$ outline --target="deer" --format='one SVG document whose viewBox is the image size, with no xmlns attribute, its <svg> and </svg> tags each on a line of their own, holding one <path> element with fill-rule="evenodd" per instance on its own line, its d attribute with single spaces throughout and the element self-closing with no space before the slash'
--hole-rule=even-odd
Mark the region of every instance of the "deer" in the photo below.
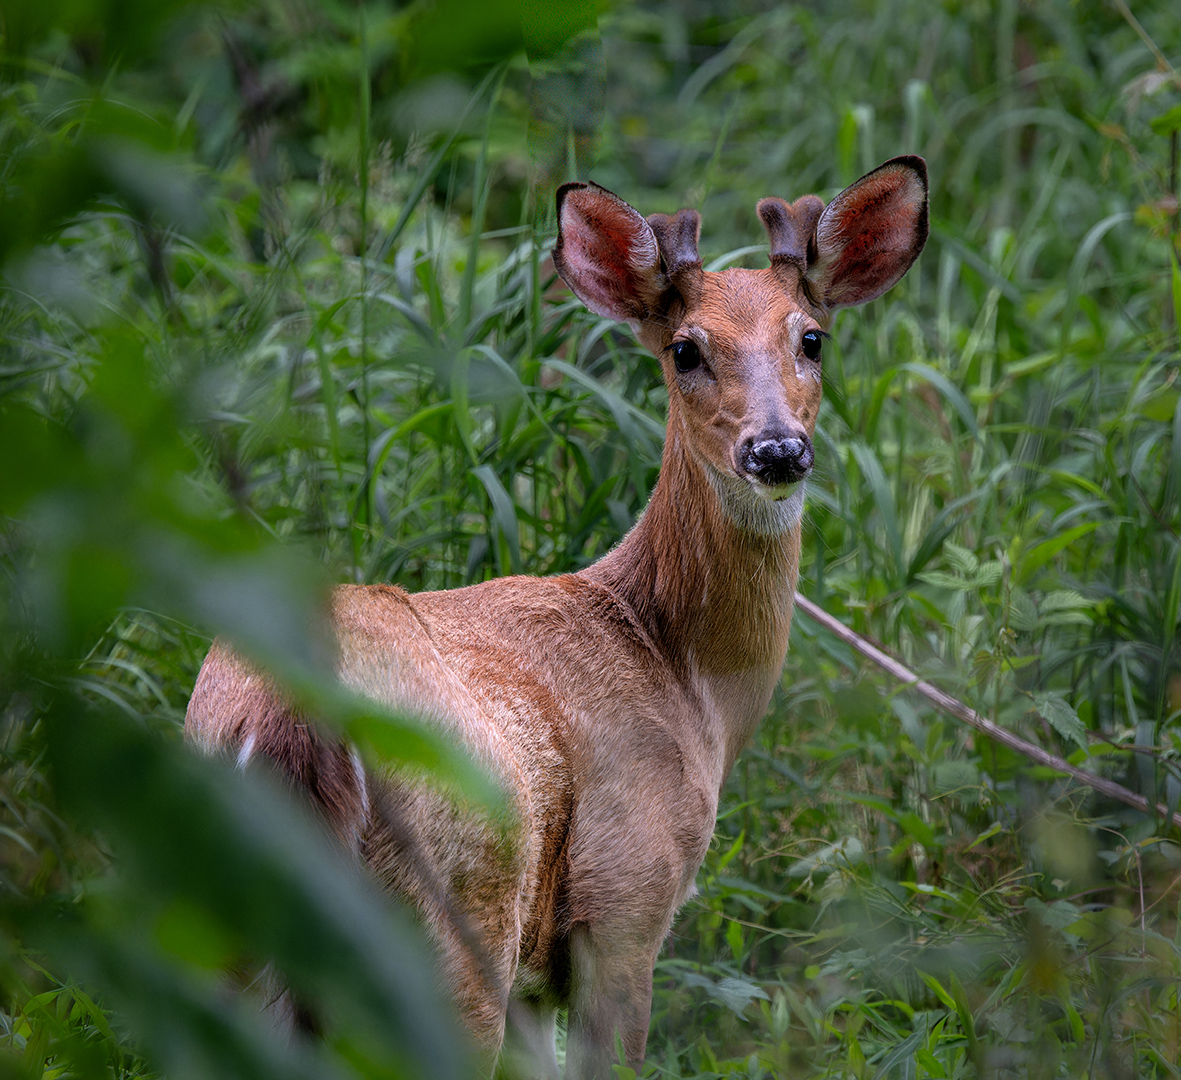
<svg viewBox="0 0 1181 1080">
<path fill-rule="evenodd" d="M 659 361 L 668 390 L 667 429 L 658 481 L 641 516 L 619 545 L 581 571 L 548 577 L 511 576 L 450 590 L 412 594 L 388 584 L 338 586 L 328 601 L 337 677 L 348 688 L 392 709 L 416 714 L 454 736 L 493 776 L 510 802 L 512 827 L 501 829 L 421 780 L 373 763 L 304 716 L 267 675 L 222 639 L 215 640 L 197 679 L 184 724 L 189 739 L 242 765 L 262 757 L 298 788 L 386 889 L 412 905 L 437 946 L 441 972 L 465 1024 L 500 1075 L 550 1080 L 561 1075 L 554 1047 L 557 1011 L 567 1009 L 566 1075 L 577 1080 L 607 1080 L 620 1057 L 638 1073 L 644 1061 L 657 956 L 706 856 L 726 775 L 767 709 L 785 661 L 800 559 L 805 483 L 814 466 L 813 435 L 822 399 L 822 347 L 837 309 L 867 303 L 896 284 L 919 256 L 928 233 L 927 170 L 920 156 L 889 159 L 834 197 L 763 198 L 756 208 L 769 239 L 769 268 L 705 271 L 698 250 L 701 216 L 693 209 L 645 217 L 617 196 L 592 182 L 565 183 L 556 193 L 558 232 L 552 259 L 562 280 L 592 313 L 626 324 Z"/>
</svg>

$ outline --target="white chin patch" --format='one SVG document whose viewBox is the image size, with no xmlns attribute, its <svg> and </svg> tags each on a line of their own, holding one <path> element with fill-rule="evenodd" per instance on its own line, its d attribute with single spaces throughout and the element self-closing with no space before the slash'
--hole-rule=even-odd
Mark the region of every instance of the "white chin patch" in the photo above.
<svg viewBox="0 0 1181 1080">
<path fill-rule="evenodd" d="M 771 487 L 725 475 L 712 468 L 707 468 L 707 473 L 718 497 L 724 514 L 741 531 L 767 536 L 779 536 L 799 524 L 804 506 L 805 481 L 775 487 Z"/>
</svg>

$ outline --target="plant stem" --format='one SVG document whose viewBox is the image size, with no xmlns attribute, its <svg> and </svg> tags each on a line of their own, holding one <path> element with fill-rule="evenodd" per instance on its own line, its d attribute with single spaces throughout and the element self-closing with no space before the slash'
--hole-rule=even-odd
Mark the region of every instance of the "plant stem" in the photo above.
<svg viewBox="0 0 1181 1080">
<path fill-rule="evenodd" d="M 1153 813 L 1153 808 L 1147 799 L 1116 783 L 1086 771 L 999 726 L 927 681 L 923 680 L 899 661 L 796 592 L 796 606 L 812 619 L 900 681 L 911 685 L 944 712 L 1039 764 L 1067 774 L 1082 784 L 1147 814 Z M 1157 803 L 1154 810 L 1158 817 L 1181 827 L 1181 813 L 1170 813 L 1165 805 Z"/>
</svg>

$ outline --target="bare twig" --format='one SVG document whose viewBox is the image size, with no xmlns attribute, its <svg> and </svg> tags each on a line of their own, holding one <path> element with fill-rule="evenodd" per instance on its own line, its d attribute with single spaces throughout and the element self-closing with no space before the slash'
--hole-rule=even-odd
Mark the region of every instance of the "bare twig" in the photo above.
<svg viewBox="0 0 1181 1080">
<path fill-rule="evenodd" d="M 1153 55 L 1156 60 L 1160 70 L 1176 75 L 1176 71 L 1165 55 L 1145 30 L 1142 25 L 1132 12 L 1125 0 L 1113 0 L 1114 5 L 1126 21 Z"/>
<path fill-rule="evenodd" d="M 1153 812 L 1148 800 L 1119 784 L 1086 771 L 999 726 L 927 681 L 921 679 L 908 668 L 797 592 L 796 603 L 798 609 L 900 681 L 910 685 L 944 712 L 1037 763 L 1068 775 L 1080 783 L 1145 813 Z M 1181 813 L 1170 813 L 1165 805 L 1157 803 L 1155 810 L 1156 816 L 1181 828 Z"/>
</svg>

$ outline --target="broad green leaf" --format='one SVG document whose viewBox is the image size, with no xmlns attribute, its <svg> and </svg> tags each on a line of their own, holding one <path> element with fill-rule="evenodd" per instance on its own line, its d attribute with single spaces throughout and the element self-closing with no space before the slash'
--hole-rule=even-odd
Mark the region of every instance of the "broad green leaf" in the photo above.
<svg viewBox="0 0 1181 1080">
<path fill-rule="evenodd" d="M 848 1062 L 851 1069 L 855 1075 L 861 1075 L 866 1066 L 866 1059 L 859 1041 L 855 1035 L 848 1035 Z"/>
<path fill-rule="evenodd" d="M 745 841 L 745 831 L 742 831 L 722 856 L 718 860 L 716 869 L 720 874 L 726 867 L 739 853 L 742 849 Z"/>
<path fill-rule="evenodd" d="M 1165 489 L 1165 498 L 1174 505 L 1181 494 L 1181 397 L 1180 395 L 1172 418 L 1171 431 L 1171 443 Z M 1175 284 L 1178 278 L 1174 276 Z"/>
<path fill-rule="evenodd" d="M 1040 919 L 1048 925 L 1056 929 L 1065 931 L 1079 921 L 1084 912 L 1077 905 L 1068 900 L 1058 900 L 1048 903 L 1036 897 L 1028 897 L 1025 902 L 1026 909 L 1036 913 Z"/>
<path fill-rule="evenodd" d="M 708 996 L 721 1003 L 741 1019 L 745 1020 L 745 1009 L 755 1000 L 770 1000 L 769 995 L 760 986 L 745 979 L 728 977 L 715 981 L 705 976 L 686 971 L 681 977 L 686 985 L 705 990 Z"/>
<path fill-rule="evenodd" d="M 951 794 L 973 801 L 978 793 L 977 789 L 980 782 L 980 775 L 976 765 L 969 761 L 957 760 L 938 761 L 931 769 L 932 794 L 939 796 Z"/>
<path fill-rule="evenodd" d="M 1039 626 L 1039 620 L 1037 608 L 1029 594 L 1019 587 L 1014 586 L 1010 594 L 1010 602 L 1009 621 L 1013 629 L 1025 632 L 1035 631 Z"/>
<path fill-rule="evenodd" d="M 899 369 L 914 373 L 934 385 L 952 406 L 967 430 L 975 439 L 979 436 L 975 412 L 961 391 L 943 374 L 926 364 L 915 362 L 909 362 L 899 365 Z"/>
<path fill-rule="evenodd" d="M 1087 745 L 1086 729 L 1073 707 L 1060 695 L 1052 693 L 1036 693 L 1033 698 L 1038 711 L 1060 735 L 1075 742 L 1084 749 Z"/>
<path fill-rule="evenodd" d="M 928 1049 L 920 1048 L 915 1051 L 915 1061 L 923 1066 L 934 1080 L 946 1080 L 947 1074 L 942 1065 Z"/>
<path fill-rule="evenodd" d="M 962 575 L 969 576 L 974 575 L 980 564 L 976 555 L 968 549 L 948 541 L 943 544 L 943 554 L 951 566 Z"/>
<path fill-rule="evenodd" d="M 915 970 L 918 976 L 947 1008 L 954 1011 L 956 1007 L 955 1000 L 951 994 L 940 982 L 935 976 L 921 970 Z"/>
<path fill-rule="evenodd" d="M 1150 126 L 1153 132 L 1158 135 L 1168 135 L 1181 129 L 1181 105 L 1176 105 L 1151 119 Z"/>
<path fill-rule="evenodd" d="M 970 1055 L 974 1061 L 978 1060 L 979 1048 L 974 1016 L 968 1001 L 966 992 L 962 982 L 954 970 L 949 973 L 950 989 L 955 1002 L 956 1010 L 963 1031 L 968 1040 Z"/>
<path fill-rule="evenodd" d="M 850 449 L 865 480 L 869 486 L 884 526 L 889 549 L 893 556 L 893 567 L 897 573 L 901 574 L 901 535 L 898 523 L 894 497 L 878 456 L 871 448 L 859 442 L 854 442 Z"/>
<path fill-rule="evenodd" d="M 966 850 L 970 850 L 983 842 L 1004 831 L 1005 826 L 1000 822 L 995 822 L 990 827 L 979 834 L 971 843 Z"/>
<path fill-rule="evenodd" d="M 874 1080 L 886 1080 L 894 1066 L 900 1062 L 907 1061 L 921 1044 L 927 1035 L 924 1031 L 920 1030 L 913 1033 L 897 1044 L 878 1062 L 877 1070 L 874 1074 Z"/>
<path fill-rule="evenodd" d="M 1001 564 L 996 561 L 990 561 L 980 565 L 975 575 L 974 583 L 977 588 L 990 588 L 996 585 L 1001 579 L 1003 570 Z"/>
<path fill-rule="evenodd" d="M 272 960 L 311 1001 L 331 1001 L 335 1020 L 392 1065 L 404 1061 L 423 1075 L 459 1075 L 464 1058 L 433 979 L 428 954 L 407 919 L 398 917 L 363 878 L 350 856 L 328 838 L 303 807 L 260 774 L 244 777 L 223 763 L 196 757 L 191 751 L 135 725 L 111 711 L 80 710 L 63 703 L 46 722 L 49 755 L 67 811 L 102 828 L 118 852 L 121 872 L 147 896 L 196 905 L 229 934 L 239 935 Z M 168 988 L 172 977 L 141 940 L 116 927 L 99 932 L 102 919 L 87 931 L 78 922 L 53 924 L 46 913 L 29 924 L 59 958 L 73 957 L 121 999 L 160 1032 L 155 1052 L 165 1061 L 188 1052 L 184 1041 L 168 1042 L 177 1025 L 200 1024 L 199 1013 L 214 1008 L 207 989 L 196 996 L 183 984 Z M 237 1064 L 223 1062 L 223 1076 L 282 1076 L 282 1069 L 261 1064 L 277 1052 L 243 1036 Z M 155 987 L 150 998 L 134 988 L 141 985 Z M 311 1066 L 292 1075 L 316 1075 Z"/>
<path fill-rule="evenodd" d="M 471 411 L 468 398 L 468 385 L 469 363 L 465 352 L 461 349 L 451 360 L 451 374 L 450 383 L 452 398 L 452 418 L 470 460 L 474 464 L 480 460 L 474 444 Z"/>
<path fill-rule="evenodd" d="M 1093 623 L 1092 617 L 1082 610 L 1069 610 L 1045 615 L 1042 619 L 1043 624 L 1047 626 L 1072 625 L 1087 626 Z"/>
<path fill-rule="evenodd" d="M 1089 608 L 1093 606 L 1093 601 L 1087 599 L 1075 590 L 1054 590 L 1045 594 L 1038 606 L 1043 613 L 1076 609 Z"/>
<path fill-rule="evenodd" d="M 955 500 L 945 506 L 935 517 L 915 552 L 908 568 L 908 581 L 913 579 L 943 547 L 947 538 L 957 527 L 959 514 L 985 493 L 980 491 L 970 493 Z"/>
<path fill-rule="evenodd" d="M 726 939 L 731 951 L 735 964 L 740 966 L 745 954 L 745 945 L 742 924 L 737 920 L 731 920 L 727 926 Z"/>
<path fill-rule="evenodd" d="M 1067 547 L 1098 529 L 1099 522 L 1092 521 L 1076 526 L 1057 536 L 1051 537 L 1027 549 L 1020 554 L 1018 564 L 1019 571 L 1018 576 L 1020 581 L 1027 581 L 1035 571 L 1039 569 Z"/>
<path fill-rule="evenodd" d="M 804 878 L 815 873 L 825 873 L 859 864 L 864 858 L 864 848 L 860 840 L 855 836 L 849 836 L 824 846 L 807 856 L 792 863 L 788 870 L 788 876 L 795 878 Z"/>
<path fill-rule="evenodd" d="M 1181 336 L 1181 267 L 1179 263 L 1175 247 L 1171 252 L 1171 276 L 1174 325 Z M 1177 106 L 1172 112 L 1181 111 L 1181 106 Z"/>
<path fill-rule="evenodd" d="M 898 815 L 897 819 L 899 824 L 906 833 L 929 850 L 935 850 L 940 846 L 932 827 L 916 813 L 911 810 Z"/>
<path fill-rule="evenodd" d="M 939 588 L 963 592 L 971 591 L 975 586 L 975 581 L 941 571 L 925 571 L 915 575 L 919 580 Z"/>
<path fill-rule="evenodd" d="M 1008 378 L 1015 379 L 1037 373 L 1051 366 L 1059 360 L 1059 355 L 1057 351 L 1048 351 L 1009 362 L 1005 367 L 1005 373 Z"/>
<path fill-rule="evenodd" d="M 231 966 L 235 952 L 240 949 L 220 923 L 199 905 L 181 896 L 172 900 L 156 918 L 153 929 L 154 940 L 162 951 L 195 966 L 212 971 L 226 970 Z"/>
<path fill-rule="evenodd" d="M 514 573 L 521 573 L 522 567 L 520 544 L 520 526 L 512 499 L 490 465 L 482 464 L 472 469 L 472 474 L 479 479 L 487 494 L 492 505 L 493 517 L 497 530 L 507 544 L 509 555 L 509 565 L 506 569 Z"/>
<path fill-rule="evenodd" d="M 465 801 L 498 814 L 503 807 L 504 795 L 487 773 L 477 765 L 462 747 L 420 718 L 401 715 L 379 707 L 366 699 L 342 696 L 329 705 L 333 716 L 342 722 L 343 731 L 381 765 L 408 768 L 412 774 L 429 776 L 446 790 L 462 794 Z"/>
<path fill-rule="evenodd" d="M 1085 1025 L 1083 1020 L 1073 1002 L 1068 999 L 1061 1003 L 1069 1021 L 1072 1035 L 1077 1046 L 1085 1046 L 1087 1039 Z"/>
</svg>

